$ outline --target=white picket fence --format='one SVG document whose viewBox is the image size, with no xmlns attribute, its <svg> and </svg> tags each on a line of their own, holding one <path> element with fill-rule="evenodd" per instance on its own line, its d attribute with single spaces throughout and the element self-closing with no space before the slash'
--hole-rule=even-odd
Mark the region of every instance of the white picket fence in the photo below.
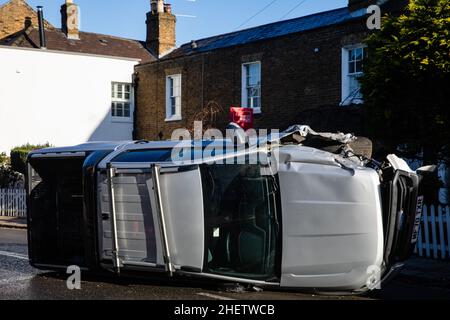
<svg viewBox="0 0 450 320">
<path fill-rule="evenodd" d="M 424 206 L 421 227 L 419 233 L 418 244 L 417 242 L 416 252 L 419 256 L 437 259 L 450 259 L 450 207 L 436 206 Z"/>
<path fill-rule="evenodd" d="M 26 191 L 23 189 L 0 189 L 0 216 L 13 217 L 26 217 Z"/>
</svg>

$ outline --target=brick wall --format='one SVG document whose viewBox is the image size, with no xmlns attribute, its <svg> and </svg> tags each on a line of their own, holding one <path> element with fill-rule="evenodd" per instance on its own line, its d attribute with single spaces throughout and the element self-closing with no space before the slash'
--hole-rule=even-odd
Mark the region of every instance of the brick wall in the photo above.
<svg viewBox="0 0 450 320">
<path fill-rule="evenodd" d="M 361 43 L 369 35 L 365 18 L 347 23 L 264 41 L 161 61 L 137 66 L 136 71 L 138 80 L 135 137 L 139 139 L 170 139 L 172 131 L 179 128 L 192 128 L 194 115 L 211 101 L 218 103 L 223 110 L 215 125 L 222 130 L 228 122 L 229 106 L 241 106 L 242 63 L 261 60 L 262 66 L 262 114 L 255 116 L 255 128 L 280 129 L 282 130 L 293 124 L 308 124 L 317 126 L 322 130 L 333 130 L 352 131 L 359 134 L 365 134 L 361 112 L 348 113 L 349 123 L 346 123 L 346 114 L 339 105 L 341 101 L 342 71 L 342 47 Z M 166 88 L 166 75 L 182 73 L 182 121 L 173 122 L 165 122 Z M 383 8 L 383 12 L 398 13 L 409 0 L 396 0 L 387 3 Z M 315 112 L 319 109 L 325 112 Z"/>
<path fill-rule="evenodd" d="M 218 50 L 172 60 L 137 66 L 136 71 L 138 75 L 136 127 L 136 138 L 153 140 L 158 138 L 169 139 L 173 130 L 179 128 L 190 128 L 195 114 L 210 101 L 216 101 L 224 110 L 216 125 L 222 129 L 228 121 L 228 111 L 230 106 L 241 106 L 242 63 L 259 60 L 262 64 L 262 115 L 256 115 L 256 128 L 284 129 L 294 123 L 303 123 L 299 115 L 306 110 L 329 106 L 337 106 L 341 100 L 341 65 L 342 47 L 359 43 L 367 36 L 367 30 L 362 20 L 348 24 L 335 26 L 246 45 Z M 183 120 L 175 122 L 165 122 L 166 75 L 182 73 L 182 114 Z"/>
<path fill-rule="evenodd" d="M 29 19 L 30 23 L 35 26 L 38 26 L 38 20 L 36 12 L 23 0 L 12 0 L 0 7 L 0 39 L 5 38 L 10 35 L 23 30 L 26 24 L 26 20 Z M 52 26 L 46 21 L 46 28 L 52 28 Z"/>
<path fill-rule="evenodd" d="M 154 54 L 158 56 L 165 53 L 176 46 L 176 35 L 175 31 L 176 25 L 176 16 L 168 12 L 163 12 L 157 13 L 149 12 L 147 15 L 147 46 Z"/>
</svg>

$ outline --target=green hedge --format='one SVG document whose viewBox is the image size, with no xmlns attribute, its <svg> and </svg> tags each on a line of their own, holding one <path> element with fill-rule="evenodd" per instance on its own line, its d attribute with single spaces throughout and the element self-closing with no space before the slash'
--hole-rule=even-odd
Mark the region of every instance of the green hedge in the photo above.
<svg viewBox="0 0 450 320">
<path fill-rule="evenodd" d="M 26 174 L 26 161 L 29 153 L 34 150 L 40 149 L 47 148 L 51 146 L 48 142 L 47 144 L 41 145 L 32 145 L 28 144 L 21 146 L 13 148 L 10 153 L 11 165 L 12 170 L 19 172 L 23 174 Z"/>
<path fill-rule="evenodd" d="M 10 164 L 10 160 L 6 153 L 0 153 L 0 166 L 8 166 Z"/>
<path fill-rule="evenodd" d="M 10 167 L 6 166 L 1 166 L 0 164 L 0 189 L 7 189 L 13 187 L 19 182 L 21 182 L 23 178 L 21 174 L 12 170 Z"/>
</svg>

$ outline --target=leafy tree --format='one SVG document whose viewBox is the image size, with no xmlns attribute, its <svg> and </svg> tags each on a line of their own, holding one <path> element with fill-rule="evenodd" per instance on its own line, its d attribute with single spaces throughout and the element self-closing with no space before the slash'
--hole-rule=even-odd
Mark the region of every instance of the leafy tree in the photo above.
<svg viewBox="0 0 450 320">
<path fill-rule="evenodd" d="M 423 152 L 424 164 L 435 164 L 440 158 L 448 156 L 442 152 L 444 146 L 449 145 L 450 125 L 450 0 L 411 0 L 404 13 L 398 17 L 388 16 L 383 18 L 382 30 L 373 33 L 368 39 L 369 57 L 365 66 L 365 74 L 361 79 L 362 92 L 365 98 L 367 120 L 370 135 L 382 141 L 388 152 L 396 151 L 400 145 L 407 154 L 414 156 Z"/>
<path fill-rule="evenodd" d="M 9 165 L 10 161 L 10 160 L 6 153 L 0 153 L 0 166 L 5 166 Z"/>
</svg>

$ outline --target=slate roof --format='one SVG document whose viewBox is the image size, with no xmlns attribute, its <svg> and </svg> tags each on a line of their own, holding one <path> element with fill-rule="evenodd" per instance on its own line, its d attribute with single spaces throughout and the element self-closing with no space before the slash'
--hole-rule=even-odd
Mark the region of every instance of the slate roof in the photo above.
<svg viewBox="0 0 450 320">
<path fill-rule="evenodd" d="M 195 41 L 197 46 L 194 50 L 191 43 L 187 43 L 162 58 L 164 59 L 171 59 L 183 56 L 235 46 L 246 44 L 258 41 L 265 40 L 324 27 L 344 23 L 361 17 L 361 12 L 351 13 L 347 7 L 342 8 L 293 19 L 273 23 L 235 32 L 224 34 Z"/>
<path fill-rule="evenodd" d="M 145 42 L 117 37 L 113 36 L 94 33 L 80 32 L 80 40 L 69 40 L 66 36 L 60 29 L 45 29 L 47 48 L 49 50 L 61 51 L 75 53 L 100 55 L 136 59 L 140 59 L 142 63 L 154 61 L 156 59 L 146 48 Z M 28 48 L 39 48 L 39 30 L 32 26 L 27 29 L 10 36 L 0 41 L 0 45 Z"/>
</svg>

